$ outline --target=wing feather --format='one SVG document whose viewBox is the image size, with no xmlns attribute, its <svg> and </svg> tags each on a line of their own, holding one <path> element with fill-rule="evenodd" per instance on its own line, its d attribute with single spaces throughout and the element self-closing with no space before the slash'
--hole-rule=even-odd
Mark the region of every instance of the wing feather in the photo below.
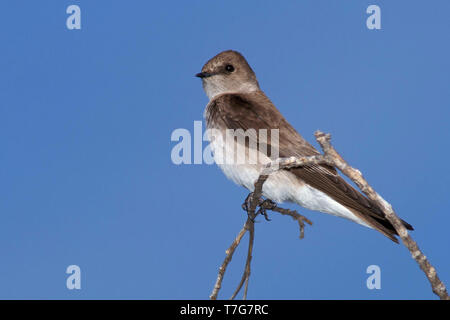
<svg viewBox="0 0 450 320">
<path fill-rule="evenodd" d="M 266 96 L 261 92 L 256 93 L 237 94 L 223 94 L 217 97 L 208 104 L 206 115 L 208 127 L 249 130 L 247 129 L 255 129 L 257 133 L 260 129 L 279 129 L 279 157 L 286 157 L 296 156 L 296 157 L 317 155 L 321 154 L 299 134 L 285 119 Z M 314 188 L 323 192 L 350 210 L 360 218 L 392 240 L 398 242 L 394 235 L 396 234 L 395 230 L 387 220 L 379 207 L 355 189 L 338 174 L 336 168 L 326 165 L 311 165 L 297 168 L 288 169 L 300 179 Z M 271 143 L 269 138 L 267 151 L 271 149 Z M 410 225 L 404 222 L 407 229 L 413 229 Z M 249 139 L 259 139 L 253 135 Z"/>
</svg>

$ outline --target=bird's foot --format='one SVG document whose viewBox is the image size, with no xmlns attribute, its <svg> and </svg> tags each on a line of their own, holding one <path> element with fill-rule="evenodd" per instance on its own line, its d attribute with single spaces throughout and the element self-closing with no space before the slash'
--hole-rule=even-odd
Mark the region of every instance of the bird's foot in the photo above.
<svg viewBox="0 0 450 320">
<path fill-rule="evenodd" d="M 267 210 L 272 210 L 277 207 L 276 203 L 269 199 L 264 199 L 266 200 L 259 199 L 262 200 L 259 205 L 259 210 L 258 208 L 257 214 L 259 214 L 263 215 L 266 221 L 270 221 L 272 220 L 268 217 Z"/>
<path fill-rule="evenodd" d="M 259 214 L 263 215 L 266 221 L 270 221 L 272 220 L 268 217 L 267 210 L 272 210 L 277 207 L 276 203 L 269 199 L 265 199 L 262 198 L 258 199 L 258 205 L 257 205 L 259 208 L 256 212 L 253 219 L 252 220 Z M 253 192 L 251 192 L 246 198 L 243 204 L 242 205 L 243 210 L 247 212 L 250 216 L 250 212 L 251 202 L 253 198 Z"/>
<path fill-rule="evenodd" d="M 242 209 L 248 213 L 248 212 L 250 209 L 252 198 L 254 193 L 252 192 L 250 192 L 247 196 L 242 205 Z"/>
</svg>

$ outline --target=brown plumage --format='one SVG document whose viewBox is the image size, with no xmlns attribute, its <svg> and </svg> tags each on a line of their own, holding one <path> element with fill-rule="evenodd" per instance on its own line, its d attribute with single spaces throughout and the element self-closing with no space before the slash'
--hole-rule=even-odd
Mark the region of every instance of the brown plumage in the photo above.
<svg viewBox="0 0 450 320">
<path fill-rule="evenodd" d="M 286 120 L 268 98 L 260 89 L 253 72 L 245 60 L 240 54 L 233 51 L 227 51 L 210 60 L 202 69 L 207 78 L 217 74 L 224 77 L 212 85 L 204 82 L 218 92 L 211 100 L 207 107 L 205 115 L 208 128 L 244 129 L 242 130 L 255 129 L 258 133 L 258 129 L 279 129 L 279 157 L 286 157 L 296 156 L 296 157 L 317 155 L 321 154 L 301 136 Z M 335 168 L 325 165 L 311 165 L 288 170 L 301 181 L 324 193 L 348 209 L 355 215 L 369 225 L 397 243 L 396 232 L 379 207 L 346 182 L 337 172 Z M 224 66 L 231 64 L 241 66 L 239 73 L 234 74 L 235 79 L 230 82 L 227 77 L 228 73 L 223 71 Z M 245 80 L 257 90 L 239 90 L 239 83 Z M 406 228 L 413 231 L 412 226 L 403 221 Z M 216 88 L 225 85 L 224 94 Z M 252 139 L 259 139 L 256 137 L 248 137 Z"/>
</svg>

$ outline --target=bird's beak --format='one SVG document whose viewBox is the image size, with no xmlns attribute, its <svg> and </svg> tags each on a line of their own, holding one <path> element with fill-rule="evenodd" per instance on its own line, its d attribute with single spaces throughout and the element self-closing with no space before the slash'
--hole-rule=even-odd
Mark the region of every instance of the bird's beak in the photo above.
<svg viewBox="0 0 450 320">
<path fill-rule="evenodd" d="M 202 78 L 206 78 L 212 76 L 213 74 L 206 72 L 199 72 L 201 73 L 197 73 L 195 76 L 204 79 Z"/>
</svg>

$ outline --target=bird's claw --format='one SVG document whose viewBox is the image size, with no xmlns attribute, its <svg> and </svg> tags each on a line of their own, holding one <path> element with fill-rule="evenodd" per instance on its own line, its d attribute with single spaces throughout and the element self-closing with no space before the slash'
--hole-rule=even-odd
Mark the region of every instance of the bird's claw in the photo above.
<svg viewBox="0 0 450 320">
<path fill-rule="evenodd" d="M 259 214 L 263 215 L 266 221 L 270 221 L 272 220 L 268 217 L 267 210 L 271 210 L 275 208 L 277 206 L 276 203 L 269 199 L 264 199 L 264 201 L 261 197 L 258 204 L 259 208 L 255 215 L 255 217 Z M 242 209 L 247 212 L 248 215 L 250 208 L 253 195 L 253 191 L 252 193 L 249 193 L 244 202 L 242 205 Z"/>
<path fill-rule="evenodd" d="M 275 202 L 269 199 L 264 199 L 266 200 L 262 200 L 259 205 L 259 209 L 257 212 L 257 214 L 259 214 L 263 215 L 266 221 L 270 221 L 272 220 L 268 217 L 267 210 L 271 210 L 275 208 L 276 206 Z"/>
<path fill-rule="evenodd" d="M 242 205 L 242 209 L 248 213 L 248 212 L 250 208 L 252 198 L 253 194 L 253 192 L 252 192 L 250 193 L 249 193 L 244 202 Z"/>
</svg>

